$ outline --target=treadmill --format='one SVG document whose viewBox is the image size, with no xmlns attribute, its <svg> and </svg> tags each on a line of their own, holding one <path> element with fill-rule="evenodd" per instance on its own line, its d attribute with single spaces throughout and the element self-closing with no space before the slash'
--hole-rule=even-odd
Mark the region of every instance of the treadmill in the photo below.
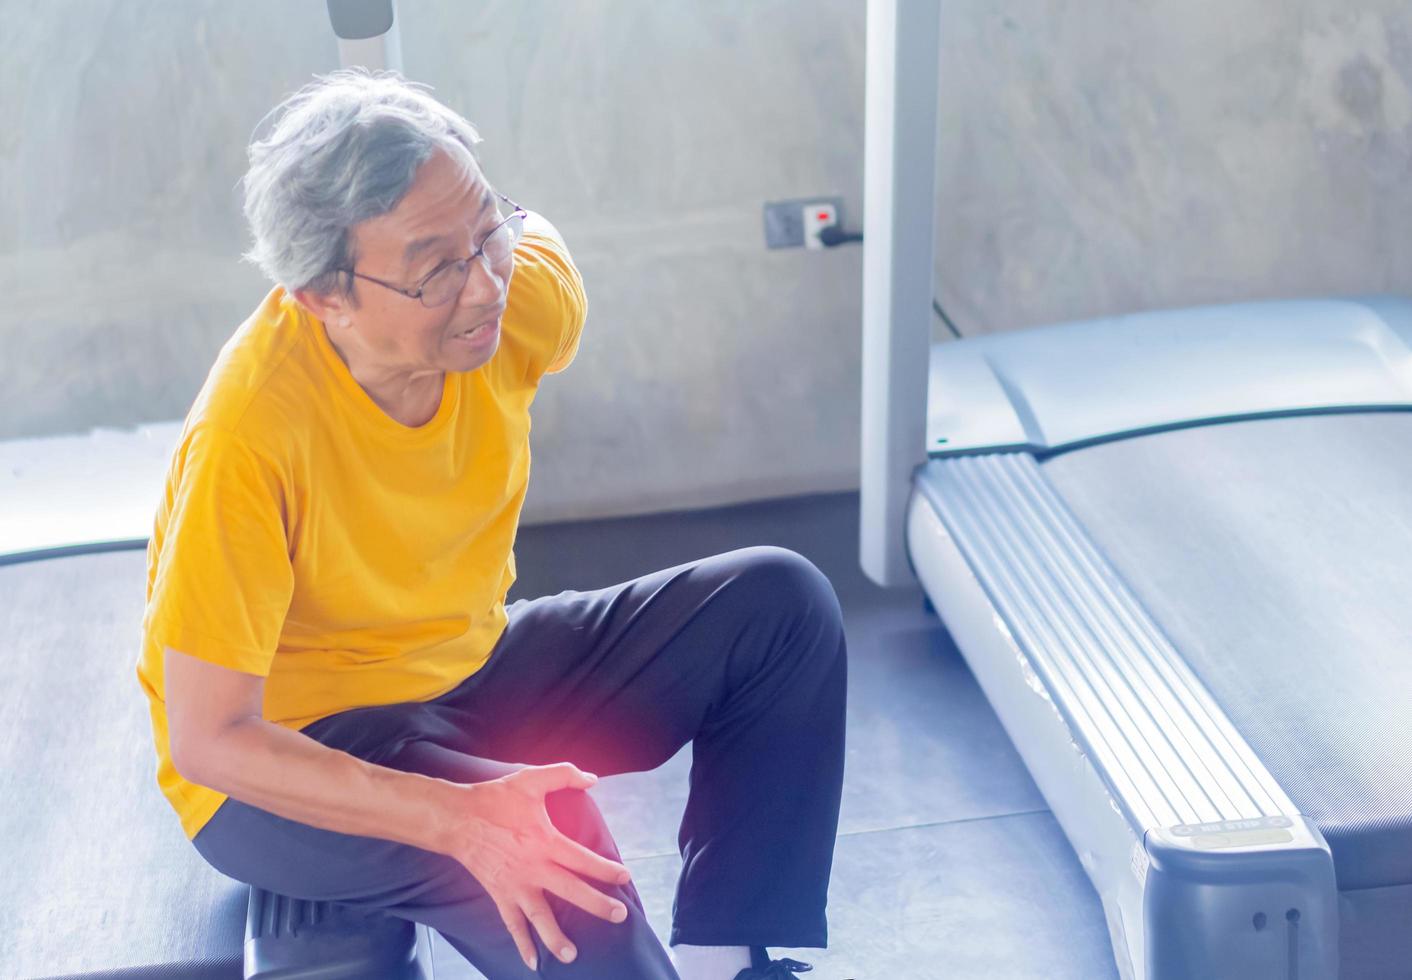
<svg viewBox="0 0 1412 980">
<path fill-rule="evenodd" d="M 881 585 L 919 580 L 1028 766 L 1101 898 L 1120 976 L 1134 980 L 1388 980 L 1412 976 L 1412 756 L 1405 737 L 1412 699 L 1412 603 L 1404 596 L 1412 537 L 1412 301 L 1393 297 L 1272 302 L 1154 312 L 930 344 L 938 0 L 869 0 L 868 40 L 861 559 L 866 572 Z"/>
</svg>

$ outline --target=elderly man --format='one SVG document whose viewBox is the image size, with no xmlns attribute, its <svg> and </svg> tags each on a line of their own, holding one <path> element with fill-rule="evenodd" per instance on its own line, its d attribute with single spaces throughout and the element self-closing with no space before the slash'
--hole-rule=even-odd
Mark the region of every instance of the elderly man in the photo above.
<svg viewBox="0 0 1412 980">
<path fill-rule="evenodd" d="M 529 409 L 540 381 L 573 360 L 587 309 L 579 275 L 557 230 L 491 188 L 472 149 L 480 139 L 468 122 L 398 76 L 352 71 L 322 77 L 283 103 L 269 135 L 251 146 L 244 207 L 255 239 L 250 255 L 277 285 L 223 347 L 186 421 L 151 537 L 140 681 L 150 703 L 161 787 L 201 856 L 226 875 L 290 896 L 376 909 L 432 926 L 492 980 L 536 976 L 721 980 L 790 976 L 804 964 L 769 959 L 765 946 L 825 946 L 825 904 L 842 782 L 846 654 L 837 600 L 822 573 L 791 551 L 761 547 L 717 555 L 605 589 L 503 603 L 516 574 L 512 548 L 529 472 Z M 651 931 L 628 872 L 587 792 L 599 775 L 653 769 L 690 741 L 695 749 L 669 955 Z"/>
</svg>

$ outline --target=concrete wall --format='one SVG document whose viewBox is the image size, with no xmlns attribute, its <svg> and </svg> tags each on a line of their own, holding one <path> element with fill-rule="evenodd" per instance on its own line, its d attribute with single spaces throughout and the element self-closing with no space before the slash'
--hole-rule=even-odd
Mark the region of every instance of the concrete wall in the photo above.
<svg viewBox="0 0 1412 980">
<path fill-rule="evenodd" d="M 857 486 L 860 254 L 856 246 L 825 252 L 764 251 L 759 206 L 767 199 L 841 193 L 855 225 L 861 214 L 865 2 L 854 0 L 404 0 L 404 66 L 480 127 L 487 173 L 512 196 L 552 218 L 565 235 L 587 280 L 592 316 L 576 366 L 547 383 L 536 406 L 536 470 L 525 518 L 539 520 L 672 508 Z M 1008 0 L 943 0 L 937 295 L 964 332 L 993 330 L 1063 319 L 1209 301 L 1412 288 L 1412 10 L 1396 0 Z M 237 261 L 245 240 L 236 190 L 250 131 L 283 94 L 338 63 L 322 0 L 100 0 L 0 3 L 0 439 L 183 417 L 219 346 L 267 289 L 256 270 Z"/>
</svg>

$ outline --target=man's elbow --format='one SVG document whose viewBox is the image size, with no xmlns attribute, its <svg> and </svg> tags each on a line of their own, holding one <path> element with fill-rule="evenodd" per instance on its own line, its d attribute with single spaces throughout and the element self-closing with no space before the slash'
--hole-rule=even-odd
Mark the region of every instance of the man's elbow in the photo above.
<svg viewBox="0 0 1412 980">
<path fill-rule="evenodd" d="M 260 718 L 264 678 L 209 663 L 168 647 L 165 654 L 165 686 L 169 757 L 174 768 L 185 780 L 216 789 L 236 747 L 232 744 L 247 721 Z"/>
<path fill-rule="evenodd" d="M 169 741 L 169 751 L 172 764 L 177 773 L 186 781 L 200 785 L 210 785 L 207 781 L 209 777 L 208 749 L 200 739 L 194 739 L 189 736 L 181 737 L 172 732 Z"/>
<path fill-rule="evenodd" d="M 225 762 L 231 754 L 230 735 L 236 726 L 232 725 L 222 730 L 197 733 L 171 734 L 169 745 L 172 764 L 180 776 L 189 782 L 218 790 L 224 779 Z"/>
</svg>

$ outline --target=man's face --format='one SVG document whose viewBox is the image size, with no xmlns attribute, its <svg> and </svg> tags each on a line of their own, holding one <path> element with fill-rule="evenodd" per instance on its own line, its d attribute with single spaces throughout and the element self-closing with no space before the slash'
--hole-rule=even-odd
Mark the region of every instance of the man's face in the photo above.
<svg viewBox="0 0 1412 980">
<path fill-rule="evenodd" d="M 391 375 L 473 371 L 491 359 L 499 344 L 500 323 L 513 270 L 512 258 L 491 266 L 483 255 L 471 264 L 464 289 L 447 302 L 434 308 L 365 279 L 354 279 L 359 306 L 343 305 L 338 314 L 348 318 L 355 345 L 369 368 Z M 502 219 L 496 204 L 498 200 L 467 154 L 463 161 L 439 151 L 419 168 L 411 188 L 393 211 L 360 224 L 352 230 L 357 272 L 411 291 L 438 267 L 473 254 Z"/>
</svg>

